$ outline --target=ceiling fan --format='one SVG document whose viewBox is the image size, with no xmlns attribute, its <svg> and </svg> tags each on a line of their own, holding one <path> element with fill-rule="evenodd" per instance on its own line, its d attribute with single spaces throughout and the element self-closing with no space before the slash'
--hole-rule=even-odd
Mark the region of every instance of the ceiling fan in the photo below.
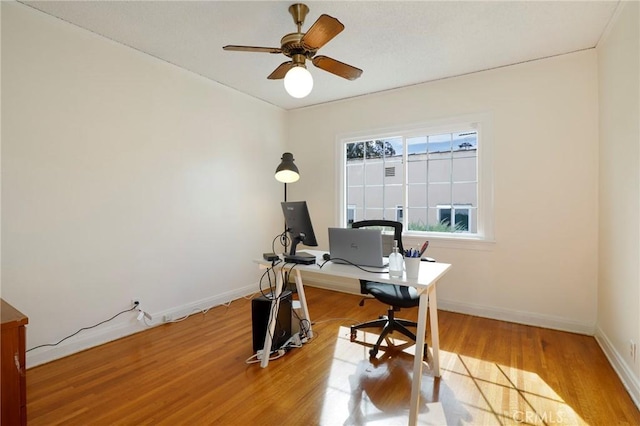
<svg viewBox="0 0 640 426">
<path fill-rule="evenodd" d="M 292 16 L 297 27 L 297 32 L 286 34 L 281 40 L 281 48 L 230 45 L 224 46 L 223 49 L 229 51 L 259 52 L 277 54 L 281 53 L 292 59 L 278 66 L 267 78 L 272 80 L 279 79 L 284 79 L 285 88 L 292 97 L 302 98 L 309 94 L 313 86 L 313 80 L 305 65 L 307 58 L 317 67 L 340 77 L 350 80 L 354 80 L 360 77 L 363 71 L 360 69 L 326 56 L 321 55 L 315 56 L 318 50 L 337 35 L 344 30 L 344 25 L 335 18 L 325 14 L 321 15 L 305 34 L 300 31 L 309 9 L 306 5 L 298 3 L 290 6 L 288 10 Z"/>
</svg>

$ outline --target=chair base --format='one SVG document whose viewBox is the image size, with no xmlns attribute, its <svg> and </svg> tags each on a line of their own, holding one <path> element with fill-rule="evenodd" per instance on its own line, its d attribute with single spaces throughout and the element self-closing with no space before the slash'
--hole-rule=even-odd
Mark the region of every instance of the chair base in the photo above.
<svg viewBox="0 0 640 426">
<path fill-rule="evenodd" d="M 380 319 L 367 322 L 351 326 L 350 340 L 355 342 L 357 335 L 357 330 L 365 328 L 383 328 L 377 341 L 369 352 L 371 358 L 375 358 L 380 348 L 380 346 L 387 336 L 395 331 L 397 331 L 414 341 L 416 341 L 416 335 L 406 327 L 413 327 L 417 328 L 417 323 L 405 319 L 395 318 L 394 312 L 397 309 L 390 307 L 386 316 L 381 316 Z M 427 355 L 428 351 L 427 343 L 424 344 L 424 354 Z"/>
</svg>

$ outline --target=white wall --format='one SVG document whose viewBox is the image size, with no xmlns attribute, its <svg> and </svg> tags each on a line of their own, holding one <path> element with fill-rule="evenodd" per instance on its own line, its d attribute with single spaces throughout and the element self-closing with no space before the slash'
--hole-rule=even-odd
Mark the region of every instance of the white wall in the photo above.
<svg viewBox="0 0 640 426">
<path fill-rule="evenodd" d="M 29 316 L 27 347 L 50 343 L 130 307 L 131 298 L 140 298 L 143 308 L 161 318 L 163 313 L 181 314 L 195 306 L 209 306 L 255 291 L 259 272 L 250 261 L 262 253 L 283 225 L 278 203 L 283 187 L 272 177 L 285 146 L 285 111 L 16 3 L 2 1 L 2 297 Z M 97 329 L 87 331 L 55 348 L 39 349 L 27 355 L 29 366 L 142 329 L 132 313 Z"/>
<path fill-rule="evenodd" d="M 596 322 L 598 173 L 598 126 L 596 52 L 592 50 L 419 85 L 331 104 L 290 111 L 289 133 L 293 149 L 305 178 L 291 187 L 292 197 L 308 200 L 321 246 L 327 247 L 326 227 L 336 225 L 336 178 L 338 174 L 334 159 L 337 135 L 477 113 L 488 113 L 493 120 L 495 243 L 461 246 L 433 239 L 428 253 L 440 261 L 453 264 L 453 268 L 441 282 L 438 292 L 439 305 L 446 309 L 585 333 L 593 333 Z"/>
<path fill-rule="evenodd" d="M 627 2 L 619 12 L 607 35 L 598 45 L 600 147 L 599 270 L 598 317 L 596 337 L 637 403 L 640 407 L 640 352 L 634 362 L 629 351 L 630 340 L 640 345 L 640 118 L 640 8 L 638 2 Z"/>
</svg>

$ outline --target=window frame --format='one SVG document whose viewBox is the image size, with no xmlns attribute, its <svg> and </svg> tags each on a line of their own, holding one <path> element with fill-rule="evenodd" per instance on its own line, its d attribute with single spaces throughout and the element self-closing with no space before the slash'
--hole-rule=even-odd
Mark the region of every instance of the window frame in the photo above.
<svg viewBox="0 0 640 426">
<path fill-rule="evenodd" d="M 488 113 L 476 113 L 465 115 L 379 129 L 342 134 L 336 136 L 335 153 L 336 168 L 339 172 L 339 178 L 336 183 L 337 204 L 336 223 L 340 226 L 346 226 L 346 159 L 345 146 L 350 143 L 366 140 L 387 139 L 400 136 L 406 139 L 412 137 L 443 133 L 454 133 L 465 127 L 471 127 L 478 131 L 477 164 L 477 181 L 478 205 L 476 211 L 477 233 L 463 232 L 459 233 L 418 231 L 405 230 L 402 237 L 417 241 L 426 238 L 443 242 L 452 242 L 452 247 L 456 246 L 458 242 L 465 242 L 465 247 L 469 247 L 469 242 L 494 242 L 493 181 L 493 132 L 492 115 Z M 405 167 L 403 184 L 405 191 L 403 206 L 406 206 L 407 171 Z M 403 164 L 407 164 L 407 150 L 403 150 Z M 472 209 L 469 209 L 470 221 Z"/>
</svg>

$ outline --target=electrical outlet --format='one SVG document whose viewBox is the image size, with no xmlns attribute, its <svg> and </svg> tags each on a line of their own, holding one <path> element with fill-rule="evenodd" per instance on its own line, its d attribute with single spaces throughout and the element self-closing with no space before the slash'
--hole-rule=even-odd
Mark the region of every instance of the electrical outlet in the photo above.
<svg viewBox="0 0 640 426">
<path fill-rule="evenodd" d="M 637 344 L 632 340 L 630 340 L 629 343 L 629 353 L 631 358 L 634 362 L 637 361 Z"/>
</svg>

